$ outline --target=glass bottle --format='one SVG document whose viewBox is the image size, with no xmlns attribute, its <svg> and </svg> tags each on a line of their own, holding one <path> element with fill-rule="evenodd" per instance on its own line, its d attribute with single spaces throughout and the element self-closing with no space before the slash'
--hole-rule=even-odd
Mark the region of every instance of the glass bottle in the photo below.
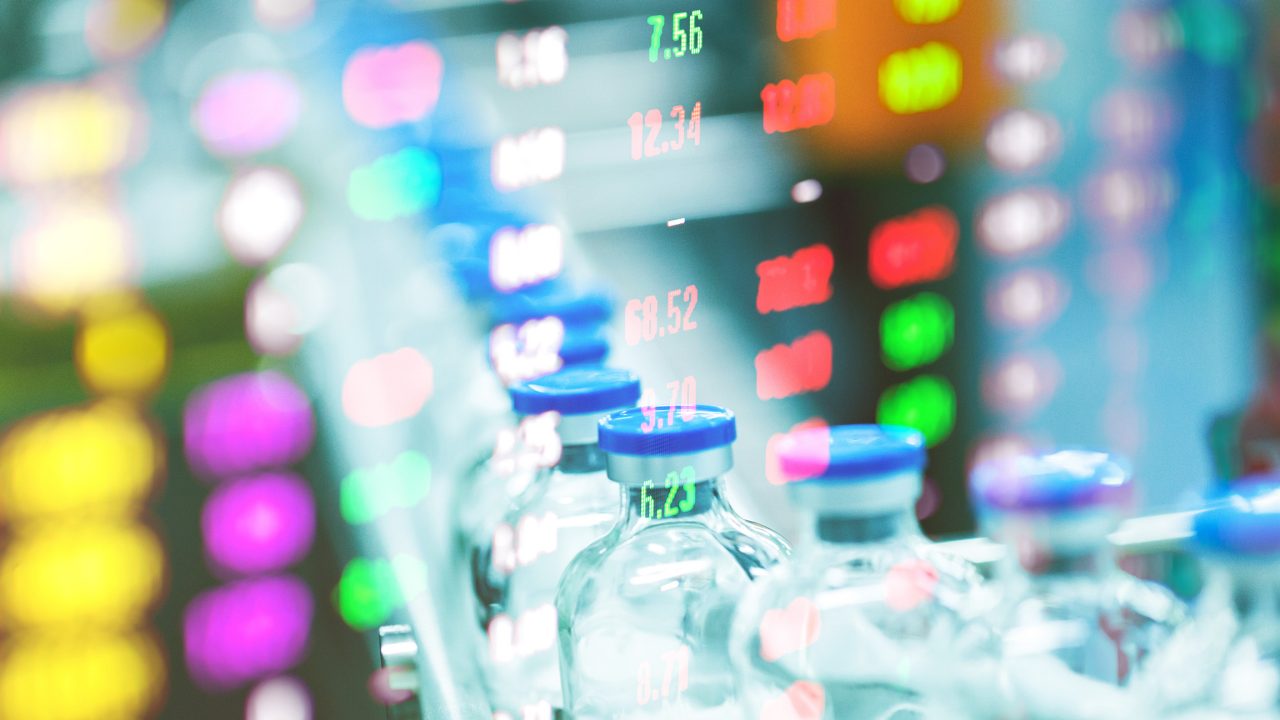
<svg viewBox="0 0 1280 720">
<path fill-rule="evenodd" d="M 1119 568 L 1108 535 L 1117 528 L 1133 495 L 1132 476 L 1124 465 L 1105 453 L 1071 450 L 1038 455 L 1018 455 L 975 466 L 970 478 L 971 497 L 983 531 L 1006 546 L 1006 556 L 996 569 L 994 583 L 1000 599 L 992 620 L 1003 639 L 1002 656 L 1014 714 L 1034 718 L 1146 718 L 1148 701 L 1137 691 L 1125 691 L 1139 674 L 1143 663 L 1163 646 L 1187 617 L 1185 605 L 1164 587 L 1131 576 Z"/>
<path fill-rule="evenodd" d="M 551 468 L 539 471 L 494 528 L 490 538 L 474 550 L 472 568 L 481 627 L 486 630 L 487 646 L 484 665 L 494 707 L 514 718 L 551 718 L 561 707 L 559 669 L 555 646 L 556 630 L 555 592 L 564 569 L 579 551 L 608 531 L 616 521 L 619 504 L 619 488 L 606 477 L 604 456 L 597 442 L 597 420 L 612 411 L 634 406 L 641 393 L 638 378 L 623 370 L 575 368 L 515 385 L 510 389 L 514 410 L 523 416 L 544 419 L 542 432 L 552 434 L 556 455 Z"/>
<path fill-rule="evenodd" d="M 769 529 L 740 517 L 724 498 L 726 475 L 733 466 L 732 442 L 737 438 L 734 414 L 717 406 L 638 408 L 616 412 L 600 421 L 600 447 L 605 451 L 609 478 L 622 486 L 622 517 L 608 534 L 585 549 L 567 569 L 557 595 L 561 673 L 567 716 L 579 720 L 618 720 L 624 718 L 679 718 L 688 719 L 737 717 L 739 709 L 733 672 L 728 660 L 729 626 L 734 606 L 746 588 L 789 553 L 785 541 Z"/>
<path fill-rule="evenodd" d="M 941 690 L 939 679 L 956 673 L 953 661 L 963 654 L 985 651 L 989 668 L 994 654 L 990 633 L 974 619 L 983 608 L 979 601 L 980 577 L 972 565 L 942 552 L 922 534 L 915 514 L 926 458 L 923 435 L 916 430 L 894 426 L 854 425 L 789 433 L 776 447 L 790 501 L 809 521 L 792 560 L 752 587 L 734 619 L 732 656 L 743 683 L 748 718 L 899 719 L 925 717 L 930 704 L 958 702 Z M 963 717 L 958 711 L 936 715 L 951 718 Z"/>
</svg>

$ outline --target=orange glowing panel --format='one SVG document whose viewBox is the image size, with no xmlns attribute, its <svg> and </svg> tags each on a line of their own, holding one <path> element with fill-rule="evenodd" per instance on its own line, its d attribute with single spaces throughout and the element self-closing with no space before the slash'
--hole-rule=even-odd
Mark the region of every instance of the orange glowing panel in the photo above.
<svg viewBox="0 0 1280 720">
<path fill-rule="evenodd" d="M 117 170 L 139 155 L 145 139 L 146 118 L 135 100 L 123 90 L 106 83 L 36 85 L 12 95 L 0 108 L 0 179 L 15 185 L 27 185 L 100 176 Z"/>
<path fill-rule="evenodd" d="M 418 413 L 433 393 L 434 377 L 432 365 L 417 349 L 406 348 L 355 363 L 347 374 L 343 385 L 342 398 L 344 412 L 354 424 L 366 427 L 378 427 L 393 424 L 412 417 Z"/>
<path fill-rule="evenodd" d="M 138 395 L 147 393 L 159 387 L 167 368 L 169 353 L 167 329 L 159 316 L 144 308 L 134 306 L 105 312 L 96 310 L 86 314 L 85 322 L 80 326 L 75 345 L 76 364 L 82 378 L 93 391 L 100 394 Z"/>
<path fill-rule="evenodd" d="M 167 0 L 96 0 L 86 13 L 85 36 L 88 46 L 98 59 L 108 62 L 134 56 L 147 49 L 163 30 L 167 17 Z"/>
<path fill-rule="evenodd" d="M 150 529 L 142 525 L 118 521 L 96 522 L 73 522 L 42 527 L 19 534 L 0 560 L 0 617 L 7 628 L 87 625 L 128 628 L 138 623 L 162 593 L 164 580 L 164 555 L 160 541 Z"/>
<path fill-rule="evenodd" d="M 831 278 L 834 267 L 834 255 L 826 244 L 817 244 L 799 250 L 789 256 L 783 256 L 761 262 L 755 267 L 759 280 L 756 305 L 759 314 L 783 311 L 799 307 L 824 303 L 832 296 Z"/>
<path fill-rule="evenodd" d="M 873 230 L 869 247 L 869 273 L 872 281 L 878 286 L 885 289 L 938 280 L 952 272 L 958 237 L 958 224 L 954 215 L 944 207 L 932 206 L 918 211 L 910 215 L 886 221 Z"/>
<path fill-rule="evenodd" d="M 134 510 L 150 495 L 162 454 L 162 446 L 151 427 L 128 405 L 108 401 L 85 407 L 49 413 L 26 420 L 12 428 L 0 443 L 0 521 L 24 522 L 77 515 L 115 516 Z"/>
<path fill-rule="evenodd" d="M 829 384 L 832 376 L 833 346 L 829 337 L 824 331 L 814 331 L 789 344 L 780 344 L 757 354 L 755 360 L 757 396 L 762 400 L 786 398 L 794 395 L 822 390 Z"/>
<path fill-rule="evenodd" d="M 134 271 L 131 233 L 119 212 L 104 204 L 88 201 L 47 208 L 38 219 L 15 238 L 12 249 L 16 291 L 28 303 L 51 315 L 62 315 L 78 309 L 88 297 L 122 288 L 127 285 Z"/>
<path fill-rule="evenodd" d="M 0 717 L 28 720 L 88 720 L 92 718 L 119 718 L 152 716 L 162 697 L 166 681 L 166 669 L 163 656 L 154 637 L 141 633 L 121 634 L 79 631 L 42 634 L 24 634 L 11 638 L 0 651 Z"/>
<path fill-rule="evenodd" d="M 992 47 L 1006 34 L 1011 15 L 999 0 L 963 0 L 962 10 L 954 0 L 915 0 L 839 3 L 839 15 L 827 14 L 821 0 L 793 0 L 779 4 L 792 12 L 778 17 L 780 38 L 798 38 L 778 45 L 779 59 L 772 77 L 797 77 L 826 73 L 833 78 L 835 114 L 829 123 L 817 125 L 800 134 L 811 161 L 833 169 L 874 162 L 899 163 L 910 148 L 926 139 L 948 154 L 980 144 L 985 126 L 999 110 L 1008 106 L 1012 88 L 987 68 Z"/>
</svg>

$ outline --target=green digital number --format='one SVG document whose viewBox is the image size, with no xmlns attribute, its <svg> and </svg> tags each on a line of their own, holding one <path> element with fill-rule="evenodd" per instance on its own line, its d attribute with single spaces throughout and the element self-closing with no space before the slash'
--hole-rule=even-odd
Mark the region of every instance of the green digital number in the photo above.
<svg viewBox="0 0 1280 720">
<path fill-rule="evenodd" d="M 679 490 L 679 477 L 675 471 L 668 473 L 665 482 L 665 486 L 667 489 L 666 501 L 664 505 L 663 512 L 663 517 L 673 517 L 679 514 L 680 510 L 673 506 L 672 504 Z"/>
<path fill-rule="evenodd" d="M 672 40 L 679 42 L 679 47 L 673 50 L 675 57 L 683 57 L 687 51 L 688 47 L 688 37 L 686 31 L 681 28 L 681 23 L 682 19 L 687 18 L 689 14 L 685 12 L 673 13 L 673 25 Z"/>
<path fill-rule="evenodd" d="M 657 62 L 662 37 L 662 33 L 665 23 L 665 16 L 661 15 L 655 15 L 647 18 L 648 23 L 653 27 L 649 52 L 649 58 L 650 62 Z"/>
<path fill-rule="evenodd" d="M 699 54 L 702 48 L 703 40 L 703 33 L 697 22 L 702 19 L 703 15 L 702 11 L 698 10 L 693 10 L 689 17 L 689 52 L 694 55 Z"/>
<path fill-rule="evenodd" d="M 683 468 L 680 474 L 680 478 L 685 481 L 683 486 L 685 494 L 684 498 L 680 501 L 679 506 L 680 512 L 687 512 L 693 508 L 696 502 L 696 480 L 694 468 L 690 465 Z"/>
<path fill-rule="evenodd" d="M 655 504 L 653 498 L 648 494 L 648 490 L 654 486 L 653 480 L 646 480 L 643 484 L 641 490 L 641 517 L 653 518 L 655 515 Z"/>
</svg>

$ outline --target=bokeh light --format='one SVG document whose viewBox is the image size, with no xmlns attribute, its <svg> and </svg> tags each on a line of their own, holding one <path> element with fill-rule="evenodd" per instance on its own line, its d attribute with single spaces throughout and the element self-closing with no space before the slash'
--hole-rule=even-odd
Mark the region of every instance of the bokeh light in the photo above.
<svg viewBox="0 0 1280 720">
<path fill-rule="evenodd" d="M 954 311 L 949 301 L 942 296 L 931 292 L 924 292 L 894 303 L 887 307 L 881 318 L 880 329 L 883 359 L 887 366 L 895 370 L 905 370 L 931 363 L 941 356 L 950 346 L 954 337 Z"/>
<path fill-rule="evenodd" d="M 205 475 L 224 476 L 291 464 L 305 455 L 314 439 L 314 421 L 308 397 L 288 377 L 273 371 L 232 376 L 215 382 L 197 391 L 189 398 L 184 415 L 184 445 L 187 457 L 193 469 Z"/>
<path fill-rule="evenodd" d="M 1119 56 L 1138 68 L 1150 69 L 1161 66 L 1182 49 L 1184 34 L 1180 20 L 1172 9 L 1160 7 L 1131 7 L 1122 10 L 1116 14 L 1111 27 L 1112 46 Z"/>
<path fill-rule="evenodd" d="M 76 365 L 86 385 L 96 393 L 137 396 L 155 390 L 162 383 L 169 359 L 168 332 L 161 318 L 148 309 L 126 300 L 128 307 L 106 309 L 95 306 L 91 312 L 86 313 L 77 335 L 75 349 Z"/>
<path fill-rule="evenodd" d="M 76 633 L 20 635 L 10 639 L 0 654 L 0 717 L 27 720 L 92 720 L 146 716 L 158 703 L 165 686 L 166 668 L 159 648 L 151 637 L 141 634 Z"/>
<path fill-rule="evenodd" d="M 185 656 L 192 679 L 207 690 L 216 691 L 233 688 L 254 679 L 285 671 L 299 662 L 305 653 L 313 611 L 313 601 L 307 585 L 298 579 L 285 576 L 242 581 L 206 592 L 198 596 L 188 605 L 184 617 Z"/>
<path fill-rule="evenodd" d="M 193 119 L 196 131 L 212 154 L 236 157 L 262 152 L 277 145 L 294 129 L 301 113 L 303 102 L 301 91 L 293 77 L 278 69 L 230 71 L 215 78 L 206 86 L 195 107 Z"/>
<path fill-rule="evenodd" d="M 1118 234 L 1131 234 L 1158 223 L 1166 217 L 1178 194 L 1175 179 L 1167 168 L 1156 166 L 1117 166 L 1104 169 L 1096 173 L 1086 181 L 1085 194 L 1086 210 L 1102 228 Z"/>
<path fill-rule="evenodd" d="M 962 82 L 962 61 L 959 53 L 951 46 L 941 42 L 931 41 L 919 47 L 897 51 L 889 55 L 879 66 L 879 94 L 884 105 L 896 114 L 911 114 L 939 109 L 949 104 L 959 93 Z"/>
<path fill-rule="evenodd" d="M 945 173 L 947 165 L 946 158 L 941 149 L 934 145 L 925 143 L 913 146 L 907 153 L 904 160 L 904 172 L 911 181 L 921 184 L 927 184 L 937 181 Z"/>
<path fill-rule="evenodd" d="M 988 128 L 985 142 L 987 154 L 993 165 L 1007 172 L 1025 172 L 1041 166 L 1056 158 L 1060 152 L 1062 143 L 1061 130 L 1056 120 L 1049 114 L 1032 110 L 1019 109 L 1008 111 L 997 117 Z"/>
<path fill-rule="evenodd" d="M 151 427 L 132 408 L 117 402 L 100 402 L 90 406 L 44 414 L 18 423 L 0 443 L 0 511 L 7 520 L 18 522 L 75 515 L 118 515 L 138 507 L 151 491 L 163 448 Z"/>
<path fill-rule="evenodd" d="M 558 276 L 562 270 L 564 258 L 564 241 L 563 232 L 559 226 L 551 224 L 531 224 L 520 228 L 504 227 L 498 229 L 490 239 L 489 265 L 491 283 L 496 290 L 506 293 L 537 284 Z"/>
<path fill-rule="evenodd" d="M 397 46 L 364 48 L 353 54 L 346 64 L 342 80 L 343 103 L 348 113 L 358 124 L 377 129 L 421 120 L 433 110 L 439 97 L 444 67 L 442 57 L 435 47 L 423 41 L 413 41 Z"/>
<path fill-rule="evenodd" d="M 136 100 L 118 87 L 104 83 L 90 84 L 52 84 L 36 85 L 16 93 L 0 108 L 0 176 L 14 184 L 23 185 L 82 179 L 104 175 L 120 168 L 141 152 L 146 136 L 146 117 Z"/>
<path fill-rule="evenodd" d="M 332 305 L 329 282 L 326 276 L 313 265 L 302 263 L 291 263 L 275 268 L 265 276 L 254 281 L 246 291 L 245 308 L 245 331 L 250 344 L 258 354 L 281 356 L 294 352 L 301 344 L 305 336 L 321 324 L 328 315 Z"/>
<path fill-rule="evenodd" d="M 983 249 L 994 255 L 1006 257 L 1017 257 L 1051 248 L 1062 237 L 1070 218 L 1070 206 L 1066 197 L 1049 188 L 1021 188 L 993 197 L 982 206 L 977 216 L 977 234 Z"/>
<path fill-rule="evenodd" d="M 254 687 L 247 698 L 246 705 L 245 720 L 312 720 L 312 701 L 305 685 L 294 677 L 283 676 L 265 680 Z"/>
<path fill-rule="evenodd" d="M 794 202 L 803 204 L 813 202 L 821 198 L 823 191 L 823 187 L 820 181 L 810 178 L 798 182 L 792 187 L 791 196 Z"/>
<path fill-rule="evenodd" d="M 1024 83 L 1047 79 L 1055 75 L 1061 66 L 1065 57 L 1065 49 L 1061 41 L 1054 37 L 1037 33 L 1027 33 L 1005 40 L 997 45 L 994 54 L 994 64 L 1000 74 L 1011 81 Z"/>
<path fill-rule="evenodd" d="M 16 290 L 20 296 L 39 309 L 50 314 L 61 315 L 79 308 L 88 297 L 121 289 L 127 284 L 134 271 L 132 240 L 130 231 L 121 213 L 105 204 L 93 201 L 75 201 L 41 211 L 41 216 L 14 239 L 12 250 Z"/>
<path fill-rule="evenodd" d="M 218 225 L 227 248 L 236 261 L 247 266 L 258 266 L 276 257 L 294 236 L 305 214 L 305 204 L 297 180 L 285 169 L 274 167 L 256 167 L 239 174 L 229 183 L 218 213 Z"/>
<path fill-rule="evenodd" d="M 206 551 L 211 561 L 218 569 L 247 575 L 281 570 L 303 558 L 311 547 L 315 533 L 315 508 L 311 490 L 301 478 L 293 474 L 277 472 L 239 480 L 223 485 L 215 490 L 204 506 L 201 519 Z"/>
<path fill-rule="evenodd" d="M 370 522 L 395 509 L 406 509 L 414 507 L 426 498 L 430 488 L 431 476 L 431 465 L 426 457 L 415 451 L 405 451 L 391 462 L 379 464 L 371 468 L 354 470 L 341 481 L 340 494 L 340 509 L 343 519 L 350 524 L 362 524 Z"/>
<path fill-rule="evenodd" d="M 357 216 L 368 220 L 385 221 L 412 215 L 435 205 L 439 200 L 442 184 L 442 176 L 439 161 L 434 154 L 420 148 L 411 147 L 381 157 L 369 164 L 353 170 L 349 179 L 347 196 L 350 207 Z"/>
<path fill-rule="evenodd" d="M 901 425 L 918 429 L 924 434 L 927 445 L 931 447 L 944 440 L 949 436 L 954 426 L 956 409 L 955 391 L 945 378 L 935 375 L 922 375 L 887 389 L 882 394 L 878 402 L 876 419 L 879 424 Z"/>
<path fill-rule="evenodd" d="M 873 229 L 869 246 L 869 273 L 872 281 L 880 288 L 887 289 L 940 279 L 950 274 L 953 266 L 959 231 L 957 220 L 951 211 L 941 206 L 932 206 L 909 215 L 885 221 Z"/>
<path fill-rule="evenodd" d="M 11 628 L 29 626 L 64 626 L 131 627 L 144 618 L 147 610 L 162 593 L 164 580 L 164 554 L 159 540 L 151 530 L 140 524 L 104 521 L 71 522 L 27 528 L 16 537 L 0 559 L 0 622 Z"/>
<path fill-rule="evenodd" d="M 1068 286 L 1063 283 L 1056 274 L 1047 270 L 1027 269 L 1014 272 L 993 283 L 987 294 L 987 308 L 990 319 L 995 325 L 1018 329 L 1031 329 L 1043 326 L 1055 320 L 1066 306 L 1069 296 Z"/>
<path fill-rule="evenodd" d="M 315 7 L 315 0 L 253 0 L 253 8 L 256 19 L 266 27 L 277 30 L 291 29 L 310 20 L 314 13 Z"/>
<path fill-rule="evenodd" d="M 1062 370 L 1055 357 L 1047 352 L 1019 352 L 1004 358 L 984 373 L 982 388 L 984 398 L 990 407 L 1004 414 L 1026 417 L 1043 408 L 1053 397 L 1061 381 Z"/>
<path fill-rule="evenodd" d="M 405 420 L 417 414 L 434 392 L 434 372 L 431 364 L 417 349 L 406 347 L 399 350 L 356 362 L 347 373 L 342 388 L 342 404 L 345 415 L 355 424 L 366 427 L 381 427 Z"/>
<path fill-rule="evenodd" d="M 1094 114 L 1094 130 L 1098 137 L 1109 144 L 1113 150 L 1133 156 L 1141 156 L 1155 151 L 1164 146 L 1170 138 L 1175 122 L 1173 104 L 1166 95 L 1154 91 L 1126 88 L 1112 91 L 1098 105 Z"/>
<path fill-rule="evenodd" d="M 164 27 L 168 13 L 167 0 L 95 0 L 87 11 L 84 30 L 86 42 L 94 54 L 101 60 L 107 62 L 116 61 L 140 54 L 159 36 Z"/>
<path fill-rule="evenodd" d="M 932 24 L 946 21 L 954 16 L 961 8 L 962 0 L 894 0 L 894 5 L 901 18 L 907 22 L 915 24 Z"/>
<path fill-rule="evenodd" d="M 394 611 L 404 606 L 406 602 L 419 597 L 427 592 L 427 567 L 418 557 L 406 554 L 397 554 L 389 560 L 384 559 L 368 560 L 360 557 L 353 560 L 345 568 L 336 593 L 340 614 L 349 625 L 360 630 L 367 630 L 384 623 Z"/>
</svg>

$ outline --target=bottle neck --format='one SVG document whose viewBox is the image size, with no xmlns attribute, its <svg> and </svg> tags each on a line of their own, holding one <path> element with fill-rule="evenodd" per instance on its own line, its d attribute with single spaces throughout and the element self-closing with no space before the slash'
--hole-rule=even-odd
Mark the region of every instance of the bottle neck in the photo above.
<svg viewBox="0 0 1280 720">
<path fill-rule="evenodd" d="M 623 525 L 634 529 L 640 526 L 670 522 L 703 521 L 724 503 L 722 492 L 722 482 L 720 478 L 712 478 L 679 483 L 678 478 L 659 482 L 647 481 L 639 486 L 633 485 L 625 486 L 622 496 L 622 513 Z"/>
<path fill-rule="evenodd" d="M 848 545 L 890 542 L 897 539 L 922 536 L 921 530 L 913 509 L 902 508 L 875 514 L 852 514 L 845 512 L 825 510 L 810 514 L 808 525 L 809 539 L 821 543 L 835 545 Z"/>
<path fill-rule="evenodd" d="M 560 459 L 556 466 L 559 471 L 566 474 L 582 474 L 604 472 L 606 465 L 606 456 L 597 443 L 566 445 L 562 447 Z"/>
<path fill-rule="evenodd" d="M 1058 547 L 1048 544 L 1035 542 L 1025 538 L 1008 543 L 1009 555 L 1001 565 L 1001 572 L 1024 574 L 1033 579 L 1049 580 L 1085 576 L 1102 576 L 1117 570 L 1114 552 L 1109 543 L 1103 542 L 1089 546 Z"/>
</svg>

